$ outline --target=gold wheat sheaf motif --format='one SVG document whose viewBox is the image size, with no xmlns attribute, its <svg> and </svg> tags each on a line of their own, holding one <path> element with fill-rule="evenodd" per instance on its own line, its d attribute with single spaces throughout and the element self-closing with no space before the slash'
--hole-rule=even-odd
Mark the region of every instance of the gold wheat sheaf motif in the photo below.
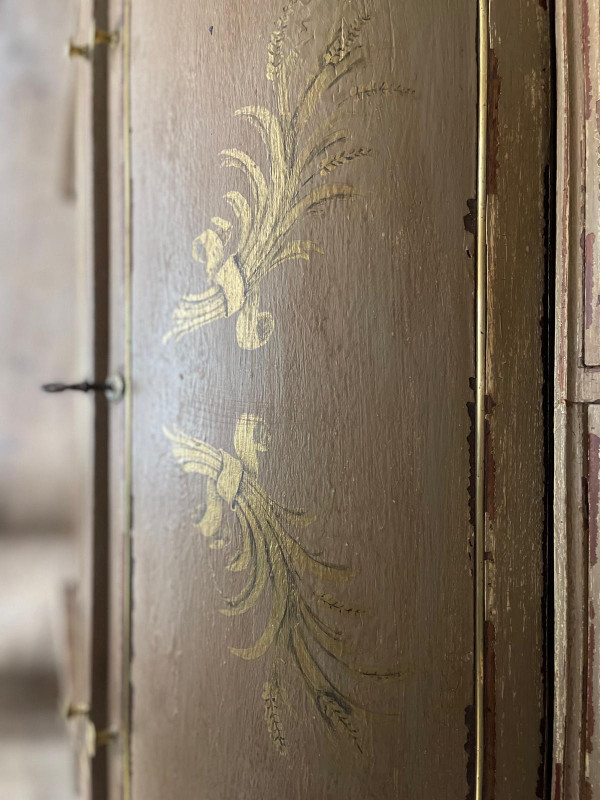
<svg viewBox="0 0 600 800">
<path fill-rule="evenodd" d="M 266 344 L 274 331 L 274 319 L 270 312 L 260 310 L 260 283 L 268 273 L 287 262 L 309 261 L 313 253 L 323 254 L 322 247 L 312 240 L 292 238 L 293 231 L 306 215 L 335 200 L 346 201 L 358 194 L 350 183 L 317 182 L 356 160 L 372 155 L 372 149 L 366 146 L 343 148 L 351 134 L 342 124 L 353 116 L 353 111 L 332 112 L 309 135 L 307 128 L 324 96 L 365 61 L 360 35 L 371 20 L 371 12 L 365 9 L 339 21 L 316 66 L 292 100 L 291 77 L 299 55 L 288 43 L 288 29 L 299 0 L 292 0 L 282 10 L 267 47 L 266 78 L 273 83 L 277 99 L 277 111 L 261 106 L 247 106 L 234 112 L 258 129 L 265 147 L 269 168 L 267 176 L 252 157 L 238 148 L 221 151 L 222 166 L 242 171 L 249 185 L 248 197 L 234 189 L 223 196 L 233 212 L 234 222 L 218 217 L 212 217 L 212 225 L 193 241 L 192 257 L 204 265 L 209 287 L 202 293 L 184 295 L 173 313 L 173 326 L 164 339 L 179 339 L 210 323 L 237 315 L 236 332 L 238 345 L 244 349 L 257 349 Z M 368 96 L 370 87 L 356 87 L 346 99 Z M 378 86 L 386 88 L 385 95 L 397 90 L 384 82 Z"/>
<path fill-rule="evenodd" d="M 172 444 L 172 454 L 186 472 L 200 474 L 206 478 L 206 500 L 197 526 L 213 549 L 228 549 L 226 569 L 234 573 L 246 573 L 245 584 L 239 592 L 226 598 L 222 613 L 227 616 L 244 615 L 260 603 L 270 603 L 269 619 L 263 632 L 251 646 L 243 648 L 230 647 L 230 653 L 247 660 L 257 659 L 270 652 L 270 673 L 262 694 L 268 733 L 277 751 L 284 756 L 288 748 L 282 713 L 285 703 L 280 666 L 291 664 L 301 677 L 303 686 L 314 703 L 320 719 L 331 733 L 343 735 L 358 751 L 362 753 L 362 725 L 365 709 L 344 689 L 340 688 L 334 676 L 341 672 L 352 681 L 398 678 L 401 674 L 363 667 L 353 660 L 343 632 L 335 624 L 336 614 L 355 618 L 365 612 L 353 606 L 346 605 L 329 592 L 316 592 L 313 583 L 332 584 L 346 582 L 353 575 L 346 566 L 331 563 L 309 552 L 292 532 L 314 523 L 315 519 L 302 510 L 291 509 L 274 501 L 259 482 L 258 454 L 268 451 L 269 437 L 263 419 L 246 413 L 238 420 L 234 438 L 235 456 L 182 433 L 164 430 Z M 235 525 L 225 525 L 224 514 L 233 514 Z"/>
</svg>

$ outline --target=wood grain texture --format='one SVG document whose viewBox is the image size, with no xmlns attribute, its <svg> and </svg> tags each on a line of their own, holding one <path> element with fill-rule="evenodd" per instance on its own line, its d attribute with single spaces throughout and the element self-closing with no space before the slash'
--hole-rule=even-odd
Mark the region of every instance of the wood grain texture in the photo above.
<svg viewBox="0 0 600 800">
<path fill-rule="evenodd" d="M 541 3 L 491 2 L 490 7 L 489 111 L 488 124 L 488 326 L 486 478 L 487 652 L 486 696 L 487 700 L 485 797 L 490 798 L 543 797 L 545 714 L 544 704 L 543 557 L 545 542 L 545 471 L 543 394 L 544 312 L 543 308 L 546 266 L 546 224 L 544 208 L 548 189 L 550 114 L 550 17 Z"/>
<path fill-rule="evenodd" d="M 192 259 L 192 242 L 216 217 L 227 218 L 226 191 L 246 189 L 243 178 L 219 167 L 219 151 L 236 146 L 252 154 L 266 172 L 261 138 L 233 112 L 250 104 L 272 106 L 276 98 L 265 71 L 270 36 L 282 12 L 276 2 L 177 2 L 132 9 L 133 309 L 133 798 L 235 797 L 458 798 L 468 793 L 465 709 L 472 701 L 472 585 L 468 560 L 469 379 L 473 372 L 473 273 L 462 219 L 475 185 L 475 21 L 473 3 L 442 10 L 437 2 L 375 3 L 362 42 L 368 59 L 346 83 L 340 81 L 319 107 L 316 119 L 349 97 L 354 148 L 371 147 L 373 153 L 339 166 L 361 194 L 347 205 L 335 203 L 299 222 L 298 237 L 321 243 L 324 254 L 276 269 L 261 282 L 261 306 L 274 316 L 274 332 L 260 350 L 241 349 L 233 320 L 221 318 L 176 342 L 161 343 L 182 295 L 206 291 L 205 269 Z M 270 741 L 275 724 L 265 713 L 268 654 L 254 662 L 235 657 L 227 648 L 251 646 L 265 628 L 268 603 L 241 617 L 224 618 L 221 591 L 229 590 L 223 558 L 193 525 L 195 508 L 207 502 L 207 478 L 182 472 L 161 429 L 164 424 L 233 456 L 236 423 L 245 412 L 262 417 L 271 433 L 268 451 L 258 455 L 261 483 L 271 499 L 314 515 L 315 521 L 299 533 L 305 546 L 328 561 L 350 565 L 357 574 L 340 589 L 346 602 L 370 613 L 343 626 L 361 659 L 403 671 L 400 682 L 369 684 L 361 696 L 366 706 L 362 753 L 323 730 L 318 712 L 293 670 L 285 668 L 286 757 Z M 315 0 L 299 3 L 290 35 L 298 49 L 297 74 L 316 60 L 333 23 L 344 13 L 349 31 L 360 9 Z M 383 81 L 411 89 L 414 93 L 362 91 Z"/>
<path fill-rule="evenodd" d="M 598 561 L 598 535 L 600 516 L 600 411 L 597 406 L 590 406 L 588 413 L 588 451 L 587 456 L 588 490 L 587 505 L 589 517 L 588 524 L 587 557 L 587 614 L 588 618 L 586 647 L 585 692 L 585 731 L 586 781 L 592 798 L 600 794 L 600 760 L 597 756 L 598 721 L 600 720 L 600 694 L 599 690 L 600 664 L 597 612 L 600 595 L 600 579 Z"/>
<path fill-rule="evenodd" d="M 109 633 L 108 666 L 107 729 L 113 734 L 104 747 L 107 755 L 107 781 L 106 800 L 116 800 L 124 797 L 124 754 L 127 732 L 126 695 L 125 686 L 129 671 L 128 659 L 127 626 L 128 609 L 125 589 L 128 566 L 126 545 L 128 532 L 126 466 L 126 434 L 125 423 L 126 403 L 122 400 L 109 405 L 109 452 L 110 456 L 109 505 L 110 518 L 108 547 L 109 569 L 109 591 L 108 624 Z M 109 282 L 110 286 L 109 375 L 125 374 L 126 254 L 127 237 L 125 227 L 124 112 L 124 83 L 126 79 L 124 68 L 123 27 L 124 9 L 122 0 L 110 0 L 106 5 L 105 25 L 108 31 L 119 31 L 120 43 L 107 49 L 108 83 L 108 114 L 107 131 L 109 154 L 108 170 L 110 219 L 109 234 Z"/>
<path fill-rule="evenodd" d="M 583 59 L 583 99 L 582 142 L 585 149 L 584 163 L 585 187 L 583 216 L 584 225 L 582 249 L 584 280 L 584 364 L 589 367 L 600 367 L 600 258 L 598 249 L 600 228 L 600 5 L 597 0 L 584 0 L 581 5 L 581 47 Z"/>
<path fill-rule="evenodd" d="M 598 600 L 595 567 L 595 542 L 598 470 L 596 445 L 597 415 L 595 404 L 600 396 L 599 374 L 594 353 L 598 345 L 593 296 L 597 293 L 594 244 L 597 221 L 597 122 L 593 114 L 600 96 L 597 60 L 600 33 L 597 5 L 583 0 L 573 3 L 556 3 L 557 73 L 557 215 L 556 274 L 555 497 L 555 709 L 553 797 L 562 800 L 599 795 L 595 735 L 597 696 L 597 664 L 594 615 Z"/>
</svg>

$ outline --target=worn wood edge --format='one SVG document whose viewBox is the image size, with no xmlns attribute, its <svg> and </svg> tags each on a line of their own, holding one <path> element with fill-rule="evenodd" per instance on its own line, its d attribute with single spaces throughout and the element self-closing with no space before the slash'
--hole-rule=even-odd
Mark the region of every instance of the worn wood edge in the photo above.
<svg viewBox="0 0 600 800">
<path fill-rule="evenodd" d="M 556 0 L 557 101 L 556 282 L 556 305 L 554 427 L 555 449 L 554 492 L 554 613 L 555 661 L 553 769 L 552 798 L 562 800 L 597 796 L 588 779 L 591 752 L 588 726 L 593 725 L 588 670 L 588 655 L 590 622 L 589 523 L 589 409 L 594 410 L 600 395 L 600 372 L 584 364 L 584 247 L 586 224 L 586 160 L 591 144 L 586 139 L 585 122 L 586 48 L 600 48 L 600 40 L 590 40 L 585 18 L 589 8 L 587 0 Z"/>
<path fill-rule="evenodd" d="M 131 0 L 123 0 L 124 15 L 122 36 L 123 44 L 123 170 L 125 229 L 124 256 L 124 353 L 125 404 L 124 529 L 123 636 L 124 642 L 122 710 L 122 774 L 123 800 L 131 800 L 131 668 L 132 646 L 132 529 L 133 519 L 132 496 L 132 324 L 132 197 L 131 174 Z"/>
<path fill-rule="evenodd" d="M 109 599 L 110 575 L 109 418 L 108 400 L 103 393 L 95 393 L 93 400 L 93 470 L 92 569 L 91 655 L 90 718 L 96 738 L 91 766 L 91 794 L 94 799 L 107 797 L 108 788 L 108 760 L 107 749 L 101 742 L 101 736 L 108 730 L 109 714 L 109 691 L 110 616 Z M 92 379 L 97 382 L 105 381 L 109 371 L 109 330 L 110 308 L 109 247 L 110 215 L 108 171 L 109 158 L 108 147 L 108 56 L 106 47 L 94 49 L 91 61 L 91 86 L 92 226 L 93 248 L 91 253 L 93 276 L 93 354 Z M 105 28 L 108 10 L 106 0 L 94 0 L 92 7 L 92 24 L 99 28 Z"/>
<path fill-rule="evenodd" d="M 486 412 L 486 733 L 485 798 L 521 796 L 547 797 L 551 767 L 552 639 L 544 620 L 552 620 L 551 600 L 547 595 L 552 558 L 546 547 L 551 528 L 551 458 L 552 376 L 551 345 L 553 307 L 549 282 L 554 277 L 548 261 L 551 257 L 553 160 L 550 127 L 552 96 L 551 65 L 552 9 L 519 1 L 515 3 L 490 3 L 488 163 L 488 305 Z M 529 90 L 520 104 L 524 84 Z"/>
</svg>

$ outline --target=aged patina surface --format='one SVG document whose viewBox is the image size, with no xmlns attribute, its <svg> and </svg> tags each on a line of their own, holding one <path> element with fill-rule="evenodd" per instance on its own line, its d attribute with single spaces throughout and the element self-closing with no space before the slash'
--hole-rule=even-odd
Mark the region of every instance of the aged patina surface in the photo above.
<svg viewBox="0 0 600 800">
<path fill-rule="evenodd" d="M 246 0 L 127 4 L 113 2 L 106 25 L 123 33 L 108 55 L 111 229 L 111 361 L 125 368 L 129 391 L 124 405 L 111 409 L 111 631 L 109 722 L 121 735 L 108 751 L 111 798 L 208 797 L 212 798 L 437 798 L 534 796 L 543 790 L 545 732 L 542 615 L 544 566 L 543 302 L 545 287 L 545 170 L 548 165 L 550 18 L 543 3 L 490 3 L 487 115 L 482 129 L 488 180 L 477 204 L 477 2 L 306 0 Z M 476 429 L 473 425 L 477 227 L 487 228 L 487 294 L 481 304 L 488 332 L 484 370 L 485 497 L 483 522 L 485 615 L 484 774 L 476 787 L 475 767 L 473 522 Z"/>
</svg>

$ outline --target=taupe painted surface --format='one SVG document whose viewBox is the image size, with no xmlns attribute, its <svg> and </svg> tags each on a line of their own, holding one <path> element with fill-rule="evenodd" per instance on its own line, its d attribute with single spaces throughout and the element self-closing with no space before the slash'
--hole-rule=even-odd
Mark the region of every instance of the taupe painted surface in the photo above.
<svg viewBox="0 0 600 800">
<path fill-rule="evenodd" d="M 469 379 L 473 374 L 473 267 L 462 219 L 475 186 L 475 6 L 469 2 L 442 9 L 438 2 L 375 3 L 363 38 L 368 64 L 334 87 L 317 112 L 319 120 L 355 87 L 386 81 L 415 91 L 351 99 L 353 147 L 367 143 L 372 153 L 340 168 L 340 181 L 354 184 L 362 195 L 349 203 L 335 202 L 298 222 L 297 238 L 316 240 L 325 251 L 304 262 L 282 264 L 261 282 L 261 310 L 272 312 L 275 325 L 271 338 L 257 351 L 239 348 L 233 319 L 219 319 L 178 341 L 161 342 L 182 294 L 208 289 L 204 267 L 192 259 L 192 240 L 209 227 L 212 216 L 231 216 L 221 196 L 234 188 L 247 191 L 242 175 L 219 167 L 219 151 L 235 146 L 248 151 L 265 167 L 260 138 L 234 111 L 249 104 L 273 105 L 276 97 L 264 71 L 269 38 L 280 10 L 276 2 L 178 3 L 133 8 L 132 35 L 133 296 L 133 797 L 354 797 L 458 798 L 467 795 L 466 708 L 472 701 L 472 587 L 469 558 Z M 339 587 L 322 586 L 369 613 L 341 623 L 361 660 L 404 673 L 400 681 L 367 682 L 362 699 L 378 712 L 365 715 L 360 754 L 351 737 L 332 736 L 293 667 L 282 665 L 290 707 L 281 713 L 288 753 L 282 758 L 268 735 L 262 691 L 270 676 L 269 653 L 254 662 L 237 658 L 228 648 L 250 646 L 265 626 L 269 596 L 245 616 L 224 618 L 221 591 L 232 587 L 221 552 L 212 550 L 193 523 L 194 508 L 206 502 L 206 477 L 181 472 L 161 427 L 176 428 L 234 456 L 235 424 L 244 412 L 261 416 L 272 433 L 269 450 L 258 455 L 261 485 L 272 499 L 315 515 L 315 522 L 295 533 L 306 547 L 328 560 L 352 566 L 357 576 Z M 290 34 L 299 44 L 298 71 L 314 63 L 341 5 L 324 1 L 299 3 Z"/>
<path fill-rule="evenodd" d="M 544 495 L 545 469 L 543 398 L 543 358 L 548 332 L 544 323 L 544 280 L 547 254 L 545 204 L 549 188 L 550 88 L 550 51 L 551 21 L 543 3 L 491 2 L 490 9 L 489 114 L 488 125 L 488 353 L 487 360 L 488 428 L 486 465 L 487 651 L 486 798 L 544 797 L 544 751 L 549 733 L 545 726 L 545 682 L 543 596 L 544 551 L 547 522 Z"/>
</svg>

